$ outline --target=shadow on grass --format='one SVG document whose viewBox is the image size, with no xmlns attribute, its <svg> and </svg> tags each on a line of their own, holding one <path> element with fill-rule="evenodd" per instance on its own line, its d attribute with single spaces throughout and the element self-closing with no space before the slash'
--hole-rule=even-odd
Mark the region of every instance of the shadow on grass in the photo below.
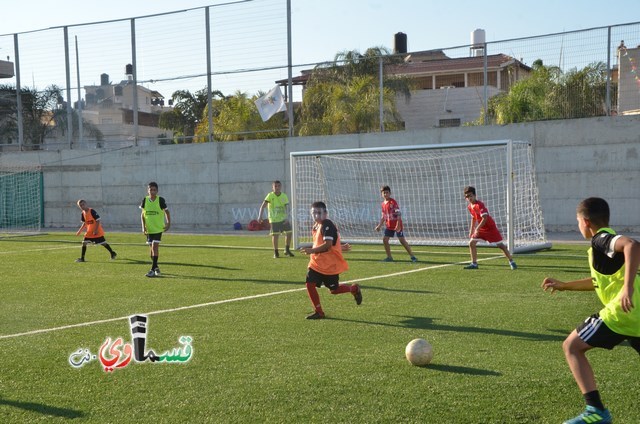
<svg viewBox="0 0 640 424">
<path fill-rule="evenodd" d="M 193 267 L 210 268 L 214 269 L 223 270 L 238 271 L 242 269 L 238 268 L 234 268 L 222 266 L 212 265 L 198 264 L 188 263 L 168 262 L 160 261 L 159 266 L 161 267 L 165 265 L 170 266 L 170 265 L 177 266 Z M 149 260 L 139 260 L 135 259 L 123 258 L 118 257 L 118 258 L 115 262 L 125 263 L 131 265 L 140 265 L 145 264 L 148 266 L 152 265 Z"/>
<path fill-rule="evenodd" d="M 422 368 L 445 372 L 470 375 L 487 376 L 500 376 L 503 374 L 498 372 L 489 370 L 468 367 L 448 365 L 438 364 L 430 364 Z"/>
<path fill-rule="evenodd" d="M 45 415 L 68 418 L 71 419 L 79 418 L 85 415 L 80 411 L 70 409 L 51 406 L 39 403 L 15 401 L 0 398 L 0 405 L 5 405 L 25 410 L 39 413 Z"/>
<path fill-rule="evenodd" d="M 277 285 L 281 284 L 288 285 L 295 285 L 300 287 L 301 289 L 305 287 L 304 281 L 298 280 L 294 281 L 276 280 L 261 279 L 239 278 L 208 277 L 206 276 L 194 276 L 179 274 L 162 272 L 162 276 L 153 278 L 159 279 L 167 277 L 168 278 L 178 278 L 188 280 L 211 281 L 242 283 L 246 282 L 251 283 L 266 284 Z"/>
<path fill-rule="evenodd" d="M 385 326 L 408 328 L 425 330 L 444 331 L 448 331 L 460 333 L 479 333 L 518 338 L 533 341 L 563 341 L 567 336 L 560 336 L 545 334 L 490 328 L 436 324 L 434 318 L 409 316 L 398 316 L 406 319 L 400 320 L 397 324 L 369 321 L 345 319 L 332 317 L 328 319 L 334 320 Z"/>
</svg>

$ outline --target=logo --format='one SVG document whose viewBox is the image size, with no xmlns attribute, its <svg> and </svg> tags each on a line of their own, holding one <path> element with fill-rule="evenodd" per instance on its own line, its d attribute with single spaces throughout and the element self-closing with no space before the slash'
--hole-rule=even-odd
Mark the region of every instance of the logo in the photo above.
<svg viewBox="0 0 640 424">
<path fill-rule="evenodd" d="M 128 318 L 130 326 L 131 342 L 124 342 L 123 337 L 118 337 L 113 342 L 111 337 L 107 337 L 100 347 L 97 354 L 93 354 L 88 348 L 79 348 L 69 356 L 68 361 L 73 368 L 80 368 L 93 361 L 98 360 L 105 372 L 109 373 L 117 369 L 124 368 L 131 363 L 148 361 L 152 363 L 184 363 L 189 362 L 193 355 L 192 338 L 188 336 L 182 336 L 177 339 L 181 346 L 164 352 L 158 355 L 152 350 L 145 350 L 146 345 L 147 327 L 148 317 L 144 315 L 134 315 Z"/>
</svg>

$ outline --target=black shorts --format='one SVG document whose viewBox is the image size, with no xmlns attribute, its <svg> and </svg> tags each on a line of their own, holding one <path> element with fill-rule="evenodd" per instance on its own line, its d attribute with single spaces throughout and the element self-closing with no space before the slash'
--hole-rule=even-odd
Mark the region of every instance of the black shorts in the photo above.
<svg viewBox="0 0 640 424">
<path fill-rule="evenodd" d="M 325 275 L 318 272 L 308 267 L 308 272 L 305 280 L 309 283 L 314 283 L 317 287 L 321 287 L 323 284 L 331 290 L 336 290 L 339 285 L 339 274 L 333 275 Z"/>
<path fill-rule="evenodd" d="M 292 229 L 291 224 L 287 221 L 283 221 L 279 222 L 274 222 L 270 223 L 271 228 L 270 232 L 270 236 L 271 235 L 282 233 L 291 233 Z"/>
<path fill-rule="evenodd" d="M 85 244 L 105 244 L 106 242 L 105 238 L 104 236 L 92 238 L 89 238 L 85 236 L 83 242 Z"/>
<path fill-rule="evenodd" d="M 610 350 L 624 341 L 627 340 L 631 346 L 640 354 L 640 337 L 626 336 L 615 332 L 608 328 L 602 319 L 600 318 L 598 312 L 589 317 L 576 328 L 579 338 L 590 346 L 608 349 Z"/>
<path fill-rule="evenodd" d="M 147 241 L 146 243 L 150 245 L 153 243 L 155 243 L 159 244 L 161 242 L 162 234 L 164 233 L 155 233 L 153 234 L 147 234 Z"/>
</svg>

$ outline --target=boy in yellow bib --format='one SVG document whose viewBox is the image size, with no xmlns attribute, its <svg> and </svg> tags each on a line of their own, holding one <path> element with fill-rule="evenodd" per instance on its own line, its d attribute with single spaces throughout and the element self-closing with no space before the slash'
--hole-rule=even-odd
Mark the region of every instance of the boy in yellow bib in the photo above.
<svg viewBox="0 0 640 424">
<path fill-rule="evenodd" d="M 545 278 L 542 284 L 543 289 L 551 292 L 568 290 L 579 291 L 595 290 L 604 307 L 599 312 L 589 317 L 568 336 L 563 345 L 566 360 L 587 404 L 585 411 L 564 424 L 598 423 L 603 424 L 612 422 L 611 415 L 602 403 L 592 368 L 585 355 L 587 351 L 595 347 L 611 349 L 626 340 L 640 355 L 640 280 L 637 273 L 640 262 L 640 243 L 628 237 L 616 234 L 614 230 L 608 228 L 610 212 L 607 202 L 600 198 L 589 198 L 581 201 L 577 208 L 577 218 L 579 229 L 585 239 L 591 239 L 591 247 L 588 251 L 591 278 L 565 282 L 551 278 Z"/>
<path fill-rule="evenodd" d="M 150 247 L 150 254 L 152 261 L 151 270 L 145 275 L 148 277 L 156 277 L 160 276 L 160 271 L 158 266 L 159 248 L 163 232 L 168 231 L 170 227 L 171 217 L 164 198 L 158 195 L 158 185 L 155 181 L 148 184 L 148 196 L 145 197 L 140 205 L 142 230 L 147 237 L 147 243 Z"/>
</svg>

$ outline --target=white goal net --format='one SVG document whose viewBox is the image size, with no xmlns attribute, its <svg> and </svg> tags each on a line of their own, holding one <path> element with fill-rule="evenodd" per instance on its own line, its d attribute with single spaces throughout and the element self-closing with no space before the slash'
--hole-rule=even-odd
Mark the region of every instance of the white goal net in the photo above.
<svg viewBox="0 0 640 424">
<path fill-rule="evenodd" d="M 479 200 L 485 204 L 512 252 L 549 248 L 546 238 L 536 182 L 532 148 L 528 143 L 505 140 L 500 141 L 362 149 L 303 152 L 292 152 L 290 156 L 293 230 L 295 246 L 311 242 L 312 220 L 309 213 L 310 205 L 316 201 L 326 202 L 329 216 L 338 226 L 343 240 L 354 243 L 381 243 L 382 234 L 373 230 L 381 218 L 381 187 L 387 185 L 391 187 L 391 195 L 400 205 L 405 235 L 411 245 L 467 246 L 470 218 L 463 192 L 464 186 L 475 186 Z"/>
<path fill-rule="evenodd" d="M 27 165 L 0 165 L 0 236 L 36 233 L 41 230 L 43 212 L 42 173 L 40 167 Z"/>
</svg>

